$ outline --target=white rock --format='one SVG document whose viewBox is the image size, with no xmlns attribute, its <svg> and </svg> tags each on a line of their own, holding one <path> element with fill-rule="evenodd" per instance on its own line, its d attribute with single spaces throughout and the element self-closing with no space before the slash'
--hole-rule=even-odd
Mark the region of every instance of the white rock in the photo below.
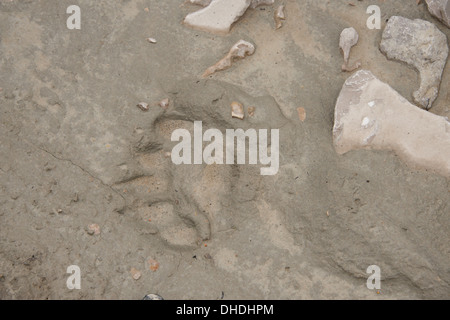
<svg viewBox="0 0 450 320">
<path fill-rule="evenodd" d="M 143 102 L 140 103 L 136 106 L 138 107 L 143 111 L 148 111 L 149 109 L 149 105 L 147 103 Z"/>
<path fill-rule="evenodd" d="M 360 70 L 347 79 L 338 98 L 335 109 L 335 122 L 333 130 L 334 149 L 340 154 L 344 154 L 352 150 L 363 149 L 392 150 L 411 166 L 430 170 L 450 178 L 450 122 L 443 117 L 428 112 L 414 106 L 388 85 L 379 81 L 370 71 Z M 376 101 L 376 105 L 370 108 L 370 101 Z"/>
<path fill-rule="evenodd" d="M 224 34 L 229 32 L 232 24 L 238 20 L 245 12 L 251 4 L 251 0 L 213 0 L 208 6 L 195 12 L 188 14 L 184 20 L 184 23 L 188 26 L 196 29 L 219 34 Z"/>
</svg>

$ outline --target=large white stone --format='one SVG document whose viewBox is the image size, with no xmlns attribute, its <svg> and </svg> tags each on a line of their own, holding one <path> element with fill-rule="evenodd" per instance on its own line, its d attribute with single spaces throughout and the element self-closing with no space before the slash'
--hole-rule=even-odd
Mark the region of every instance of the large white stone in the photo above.
<svg viewBox="0 0 450 320">
<path fill-rule="evenodd" d="M 251 4 L 252 0 L 213 0 L 208 6 L 197 11 L 187 15 L 184 22 L 187 26 L 200 30 L 214 33 L 223 34 L 228 33 L 233 23 L 237 21 L 245 12 Z"/>
<path fill-rule="evenodd" d="M 340 154 L 344 154 L 352 150 L 363 149 L 392 150 L 406 162 L 413 167 L 427 169 L 450 178 L 450 122 L 445 118 L 431 113 L 414 106 L 388 85 L 380 81 L 369 71 L 360 70 L 347 79 L 337 100 L 335 111 L 335 124 L 333 130 L 334 149 Z"/>
</svg>

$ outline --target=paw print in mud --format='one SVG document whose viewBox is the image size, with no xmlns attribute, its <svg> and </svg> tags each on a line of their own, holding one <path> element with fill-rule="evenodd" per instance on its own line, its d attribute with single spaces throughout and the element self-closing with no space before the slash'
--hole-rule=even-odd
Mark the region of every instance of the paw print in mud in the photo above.
<svg viewBox="0 0 450 320">
<path fill-rule="evenodd" d="M 235 228 L 234 216 L 239 208 L 238 203 L 245 193 L 256 194 L 261 177 L 260 172 L 261 165 L 193 164 L 174 165 L 171 158 L 172 148 L 179 143 L 171 141 L 172 133 L 178 129 L 186 129 L 194 138 L 194 121 L 202 121 L 203 131 L 213 128 L 225 133 L 227 129 L 264 129 L 279 128 L 287 122 L 273 99 L 268 97 L 252 98 L 232 85 L 208 80 L 203 81 L 191 81 L 188 85 L 184 84 L 170 92 L 171 97 L 169 108 L 155 107 L 149 111 L 151 121 L 147 129 L 142 129 L 139 141 L 134 144 L 132 161 L 122 165 L 122 169 L 126 173 L 113 187 L 127 199 L 127 206 L 122 210 L 124 214 L 133 216 L 172 246 L 197 246 L 201 241 L 210 239 L 215 233 Z M 245 106 L 256 106 L 256 110 L 251 117 L 246 113 L 244 120 L 232 119 L 230 105 L 235 100 L 241 101 Z M 242 175 L 251 176 L 253 183 L 244 185 Z M 241 187 L 247 191 L 238 192 Z"/>
</svg>

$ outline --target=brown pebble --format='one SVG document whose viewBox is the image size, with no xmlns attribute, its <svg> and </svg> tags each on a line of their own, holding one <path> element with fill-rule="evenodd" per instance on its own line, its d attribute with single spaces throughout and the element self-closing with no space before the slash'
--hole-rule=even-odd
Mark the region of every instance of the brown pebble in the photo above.
<svg viewBox="0 0 450 320">
<path fill-rule="evenodd" d="M 299 118 L 303 123 L 306 119 L 306 110 L 302 107 L 298 107 L 300 108 L 297 108 Z"/>
<path fill-rule="evenodd" d="M 149 105 L 147 103 L 143 102 L 139 103 L 137 106 L 143 111 L 148 111 L 149 109 Z"/>
<path fill-rule="evenodd" d="M 148 259 L 149 269 L 154 272 L 158 270 L 159 266 L 159 262 L 155 261 L 157 260 L 152 259 Z"/>
</svg>

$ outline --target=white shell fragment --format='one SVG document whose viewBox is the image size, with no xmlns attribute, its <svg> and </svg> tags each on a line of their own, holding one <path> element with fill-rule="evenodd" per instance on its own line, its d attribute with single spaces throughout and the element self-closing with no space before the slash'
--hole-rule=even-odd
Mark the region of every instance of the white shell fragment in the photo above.
<svg viewBox="0 0 450 320">
<path fill-rule="evenodd" d="M 232 102 L 231 107 L 232 117 L 235 118 L 243 120 L 245 115 L 244 114 L 244 108 L 242 104 L 238 102 Z"/>
<path fill-rule="evenodd" d="M 163 108 L 168 108 L 170 102 L 168 98 L 166 98 L 159 102 L 159 106 Z"/>
<path fill-rule="evenodd" d="M 244 40 L 240 40 L 232 47 L 227 55 L 222 59 L 214 65 L 208 68 L 201 77 L 207 77 L 215 72 L 224 70 L 232 66 L 233 61 L 244 58 L 247 56 L 253 55 L 255 51 L 254 45 Z"/>
<path fill-rule="evenodd" d="M 389 20 L 383 32 L 380 47 L 381 52 L 385 54 L 388 59 L 404 62 L 418 70 L 420 74 L 420 87 L 413 94 L 414 102 L 420 107 L 429 110 L 432 106 L 433 102 L 437 99 L 444 69 L 447 62 L 449 49 L 446 35 L 437 28 L 434 24 L 422 19 L 417 19 L 413 20 L 398 16 L 393 16 Z"/>
<path fill-rule="evenodd" d="M 149 37 L 151 38 L 147 38 L 147 40 L 148 42 L 153 44 L 157 43 L 156 39 Z"/>
<path fill-rule="evenodd" d="M 426 0 L 427 5 L 430 12 L 430 13 L 438 19 L 448 27 L 450 28 L 450 0 Z"/>
<path fill-rule="evenodd" d="M 277 9 L 274 14 L 275 25 L 276 29 L 280 29 L 283 25 L 282 21 L 286 19 L 286 17 L 284 11 L 285 7 L 284 5 L 280 5 Z"/>
<path fill-rule="evenodd" d="M 149 105 L 147 103 L 143 102 L 140 103 L 136 106 L 138 107 L 143 111 L 148 111 L 149 109 Z"/>
<path fill-rule="evenodd" d="M 351 27 L 352 28 L 347 28 L 343 30 L 340 36 L 340 38 L 339 45 L 342 51 L 344 58 L 344 63 L 342 66 L 342 71 L 351 72 L 357 69 L 361 66 L 360 62 L 356 62 L 355 65 L 351 66 L 348 65 L 351 48 L 356 45 L 359 39 L 359 35 L 355 29 Z"/>
</svg>

